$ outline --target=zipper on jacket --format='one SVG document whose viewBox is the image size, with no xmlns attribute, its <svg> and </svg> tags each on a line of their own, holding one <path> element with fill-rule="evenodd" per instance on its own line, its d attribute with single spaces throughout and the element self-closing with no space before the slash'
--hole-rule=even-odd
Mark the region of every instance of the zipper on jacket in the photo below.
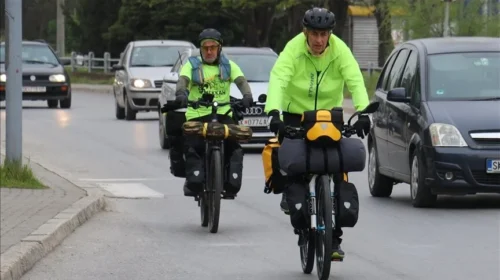
<svg viewBox="0 0 500 280">
<path fill-rule="evenodd" d="M 321 71 L 318 71 L 317 67 L 309 56 L 307 56 L 308 58 L 311 62 L 316 71 L 317 76 L 316 85 L 316 92 L 315 99 L 314 110 L 317 110 L 317 103 L 319 90 L 319 86 L 321 82 L 324 77 L 326 72 L 331 64 L 333 60 L 329 62 L 329 63 L 323 72 L 323 74 L 320 79 L 320 75 Z"/>
</svg>

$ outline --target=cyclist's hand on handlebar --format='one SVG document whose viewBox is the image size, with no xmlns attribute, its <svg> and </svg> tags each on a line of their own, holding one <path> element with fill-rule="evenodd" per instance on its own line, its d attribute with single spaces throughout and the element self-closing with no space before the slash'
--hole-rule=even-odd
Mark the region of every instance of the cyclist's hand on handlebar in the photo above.
<svg viewBox="0 0 500 280">
<path fill-rule="evenodd" d="M 281 121 L 279 111 L 275 110 L 273 110 L 269 112 L 268 115 L 270 117 L 269 126 L 270 131 L 274 133 L 275 134 L 280 133 L 281 135 L 284 130 L 284 123 Z"/>
<path fill-rule="evenodd" d="M 242 99 L 242 104 L 244 108 L 250 108 L 252 106 L 253 100 L 253 96 L 250 94 L 245 94 Z"/>
<path fill-rule="evenodd" d="M 364 115 L 360 115 L 358 118 L 358 120 L 354 124 L 353 126 L 356 130 L 357 136 L 363 139 L 365 135 L 367 135 L 369 132 L 371 124 L 370 118 L 368 116 Z"/>
<path fill-rule="evenodd" d="M 187 103 L 188 99 L 187 96 L 187 92 L 182 90 L 180 90 L 175 93 L 176 94 L 176 98 L 175 100 L 179 105 L 182 108 L 187 107 Z"/>
</svg>

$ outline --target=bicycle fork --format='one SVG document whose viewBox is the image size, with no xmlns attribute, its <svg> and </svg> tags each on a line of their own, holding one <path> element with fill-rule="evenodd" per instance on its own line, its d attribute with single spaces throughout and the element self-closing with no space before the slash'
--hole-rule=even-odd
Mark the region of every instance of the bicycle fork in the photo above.
<svg viewBox="0 0 500 280">
<path fill-rule="evenodd" d="M 325 230 L 325 226 L 321 224 L 318 228 L 317 221 L 317 215 L 316 192 L 316 182 L 318 175 L 314 174 L 312 178 L 309 183 L 309 210 L 311 218 L 310 225 L 311 225 L 311 229 L 320 231 Z M 330 176 L 329 183 L 330 195 L 332 199 L 332 228 L 335 228 L 335 217 L 336 213 L 335 209 L 336 209 L 335 201 L 334 182 Z"/>
</svg>

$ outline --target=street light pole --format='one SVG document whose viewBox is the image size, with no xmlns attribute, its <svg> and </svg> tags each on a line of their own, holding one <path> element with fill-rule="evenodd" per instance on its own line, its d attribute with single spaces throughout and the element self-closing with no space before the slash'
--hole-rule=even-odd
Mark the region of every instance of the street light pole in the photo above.
<svg viewBox="0 0 500 280">
<path fill-rule="evenodd" d="M 5 0 L 5 22 L 7 26 L 6 47 L 6 60 L 5 62 L 6 74 L 6 160 L 22 162 L 22 57 L 22 0 Z"/>
</svg>

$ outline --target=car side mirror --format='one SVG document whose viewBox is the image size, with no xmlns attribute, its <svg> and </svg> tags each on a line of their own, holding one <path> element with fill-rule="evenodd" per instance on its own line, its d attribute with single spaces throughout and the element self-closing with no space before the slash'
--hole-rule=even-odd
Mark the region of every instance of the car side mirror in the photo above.
<svg viewBox="0 0 500 280">
<path fill-rule="evenodd" d="M 116 64 L 112 66 L 112 70 L 115 71 L 123 70 L 125 69 L 123 65 L 117 64 Z"/>
<path fill-rule="evenodd" d="M 163 82 L 168 83 L 177 83 L 178 81 L 178 77 L 177 73 L 169 73 L 163 78 Z"/>
<path fill-rule="evenodd" d="M 267 95 L 265 94 L 260 94 L 258 97 L 258 102 L 263 103 L 265 103 L 267 99 Z"/>
<path fill-rule="evenodd" d="M 399 87 L 400 88 L 395 88 L 390 90 L 387 95 L 387 100 L 394 102 L 396 102 L 405 103 L 410 102 L 410 98 L 406 96 L 406 92 L 405 88 Z"/>
<path fill-rule="evenodd" d="M 61 59 L 61 61 L 62 65 L 66 66 L 67 65 L 71 65 L 71 60 L 69 59 Z"/>
</svg>

